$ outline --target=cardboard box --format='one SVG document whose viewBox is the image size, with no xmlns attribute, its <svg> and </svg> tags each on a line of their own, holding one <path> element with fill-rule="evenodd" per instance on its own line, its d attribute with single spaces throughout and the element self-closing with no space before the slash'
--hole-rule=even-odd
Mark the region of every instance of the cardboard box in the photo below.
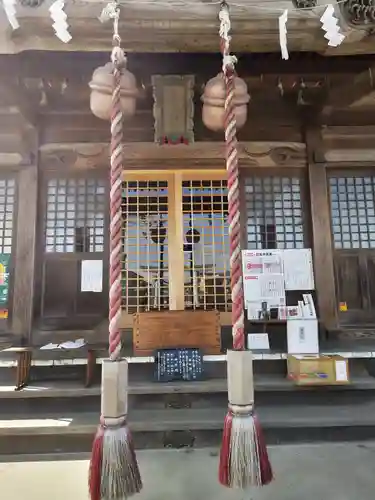
<svg viewBox="0 0 375 500">
<path fill-rule="evenodd" d="M 345 385 L 350 383 L 349 373 L 348 360 L 339 356 L 319 356 L 321 355 L 311 356 L 295 355 L 293 356 L 288 356 L 287 365 L 288 363 L 288 378 L 293 381 L 296 385 L 302 386 L 327 385 Z"/>
<path fill-rule="evenodd" d="M 315 354 L 319 353 L 318 319 L 311 319 L 307 318 L 301 319 L 287 319 L 287 344 L 288 354 Z"/>
</svg>

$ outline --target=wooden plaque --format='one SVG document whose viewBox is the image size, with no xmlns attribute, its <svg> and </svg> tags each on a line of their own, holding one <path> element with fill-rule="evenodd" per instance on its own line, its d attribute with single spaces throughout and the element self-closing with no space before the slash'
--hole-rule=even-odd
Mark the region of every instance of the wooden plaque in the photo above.
<svg viewBox="0 0 375 500">
<path fill-rule="evenodd" d="M 134 317 L 133 338 L 134 352 L 138 355 L 152 355 L 156 349 L 175 348 L 199 348 L 206 354 L 220 354 L 220 317 L 217 311 L 159 311 L 151 312 L 137 313 Z"/>
<path fill-rule="evenodd" d="M 155 142 L 159 142 L 162 137 L 176 137 L 183 136 L 190 144 L 194 142 L 194 124 L 193 120 L 194 112 L 194 89 L 195 77 L 192 75 L 152 75 L 152 81 L 154 100 L 154 108 L 153 110 L 155 122 L 154 126 L 155 130 Z"/>
</svg>

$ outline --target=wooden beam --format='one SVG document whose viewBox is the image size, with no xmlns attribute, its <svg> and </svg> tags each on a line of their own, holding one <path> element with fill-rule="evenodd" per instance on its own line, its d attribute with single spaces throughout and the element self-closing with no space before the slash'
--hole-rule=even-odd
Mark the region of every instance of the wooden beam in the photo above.
<svg viewBox="0 0 375 500">
<path fill-rule="evenodd" d="M 183 195 L 182 190 L 182 173 L 177 173 L 170 177 L 168 181 L 168 256 L 169 278 L 169 284 L 170 310 L 184 310 L 185 305 L 184 294 L 184 263 L 183 240 L 183 226 L 182 199 Z"/>
<path fill-rule="evenodd" d="M 23 90 L 14 79 L 6 78 L 2 77 L 0 81 L 0 103 L 4 106 L 15 106 L 27 124 L 34 126 L 37 124 L 37 110 Z"/>
<path fill-rule="evenodd" d="M 349 78 L 345 84 L 331 87 L 328 93 L 327 105 L 323 108 L 323 113 L 330 113 L 335 108 L 344 108 L 355 105 L 355 103 L 367 95 L 374 91 L 375 88 L 373 79 L 375 75 L 375 66 L 370 66 L 353 78 Z"/>
<path fill-rule="evenodd" d="M 368 33 L 370 28 L 370 24 L 359 26 L 358 25 L 354 27 L 348 21 L 346 13 L 341 12 L 339 15 L 339 19 L 340 33 L 344 35 L 345 37 L 342 43 L 337 47 L 333 47 L 327 46 L 327 47 L 324 53 L 325 56 L 330 56 L 350 54 L 353 50 L 355 52 L 361 42 L 366 42 L 366 38 L 368 37 Z M 344 6 L 341 4 L 337 6 L 342 11 Z"/>
<path fill-rule="evenodd" d="M 320 123 L 329 127 L 344 126 L 348 126 L 349 123 L 351 127 L 364 126 L 371 126 L 375 124 L 374 106 L 367 108 L 368 107 L 362 108 L 354 107 L 344 110 L 336 110 L 331 113 L 333 114 L 322 116 L 320 117 L 321 121 Z"/>
<path fill-rule="evenodd" d="M 85 50 L 78 52 L 71 52 L 51 51 L 47 49 L 42 51 L 29 51 L 10 55 L 0 54 L 0 74 L 7 77 L 24 78 L 63 79 L 68 78 L 69 82 L 88 81 L 96 68 L 108 62 L 109 58 L 108 48 L 101 52 L 89 52 Z M 358 74 L 374 64 L 374 55 L 356 56 L 325 57 L 314 52 L 294 52 L 288 61 L 281 61 L 278 51 L 268 53 L 240 52 L 236 50 L 238 61 L 236 68 L 241 77 L 248 75 L 252 77 L 269 74 L 282 75 L 295 74 L 303 77 L 307 74 L 316 74 L 320 73 L 324 76 L 334 73 Z M 154 53 L 148 52 L 128 54 L 128 69 L 137 75 L 168 74 L 190 74 L 201 75 L 206 78 L 210 78 L 219 72 L 222 63 L 215 40 L 216 52 L 212 53 L 168 53 L 164 52 Z"/>
<path fill-rule="evenodd" d="M 170 167 L 186 168 L 181 162 L 185 162 L 192 168 L 196 168 L 207 162 L 216 169 L 221 168 L 225 170 L 225 150 L 224 142 L 199 141 L 189 145 L 161 145 L 151 142 L 130 142 L 124 143 L 124 166 L 128 169 L 144 170 Z M 64 168 L 81 169 L 102 168 L 108 166 L 109 156 L 109 147 L 107 143 L 58 143 L 54 144 L 45 144 L 40 147 L 41 161 L 41 168 L 45 167 L 49 169 L 55 168 L 61 171 Z M 240 141 L 238 145 L 240 166 L 248 166 L 270 168 L 281 167 L 285 168 L 306 167 L 305 144 L 297 142 L 263 141 L 259 142 L 251 141 Z"/>
<path fill-rule="evenodd" d="M 123 311 L 120 318 L 120 322 L 119 324 L 121 329 L 128 329 L 133 328 L 134 320 L 134 314 L 130 314 Z M 232 313 L 230 312 L 221 312 L 219 313 L 219 317 L 220 325 L 223 326 L 232 326 Z"/>
<path fill-rule="evenodd" d="M 25 338 L 30 341 L 33 317 L 34 284 L 36 245 L 37 209 L 38 199 L 38 168 L 36 163 L 22 168 L 19 173 L 18 184 L 18 209 L 16 243 L 14 269 L 15 269 L 13 301 L 12 324 L 12 329 L 14 334 Z"/>
<path fill-rule="evenodd" d="M 328 329 L 334 329 L 337 325 L 337 311 L 332 242 L 330 220 L 330 212 L 326 171 L 322 147 L 322 141 L 319 127 L 313 127 L 306 130 L 306 144 L 308 156 L 308 172 L 310 191 L 312 226 L 313 252 L 314 269 L 319 315 L 322 324 Z"/>
</svg>

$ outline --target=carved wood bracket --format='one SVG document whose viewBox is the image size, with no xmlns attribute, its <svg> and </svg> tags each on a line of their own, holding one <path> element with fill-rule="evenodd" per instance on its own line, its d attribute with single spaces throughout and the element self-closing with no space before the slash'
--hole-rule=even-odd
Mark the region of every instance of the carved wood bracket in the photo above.
<svg viewBox="0 0 375 500">
<path fill-rule="evenodd" d="M 369 29 L 375 26 L 375 0 L 348 0 L 344 2 L 340 1 L 337 2 L 339 6 L 341 13 L 348 25 L 355 29 Z"/>
<path fill-rule="evenodd" d="M 190 166 L 195 168 L 209 164 L 224 168 L 225 147 L 223 142 L 197 142 L 191 145 L 164 146 L 153 143 L 135 143 L 124 143 L 124 167 L 132 169 L 159 168 L 181 168 L 181 163 L 188 168 Z M 109 146 L 103 143 L 91 144 L 45 144 L 40 149 L 40 158 L 42 168 L 88 169 L 105 168 L 109 165 Z M 257 167 L 306 167 L 306 149 L 304 143 L 266 142 L 239 142 L 239 157 L 241 165 Z"/>
</svg>

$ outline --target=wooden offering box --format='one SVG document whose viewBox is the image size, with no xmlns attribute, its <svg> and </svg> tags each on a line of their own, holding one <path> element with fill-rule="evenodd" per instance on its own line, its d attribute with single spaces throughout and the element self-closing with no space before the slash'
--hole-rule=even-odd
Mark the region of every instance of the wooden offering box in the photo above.
<svg viewBox="0 0 375 500">
<path fill-rule="evenodd" d="M 133 339 L 134 351 L 136 355 L 152 355 L 156 349 L 175 348 L 199 348 L 206 354 L 220 354 L 220 320 L 218 311 L 160 311 L 152 312 L 137 313 L 134 317 Z"/>
</svg>

